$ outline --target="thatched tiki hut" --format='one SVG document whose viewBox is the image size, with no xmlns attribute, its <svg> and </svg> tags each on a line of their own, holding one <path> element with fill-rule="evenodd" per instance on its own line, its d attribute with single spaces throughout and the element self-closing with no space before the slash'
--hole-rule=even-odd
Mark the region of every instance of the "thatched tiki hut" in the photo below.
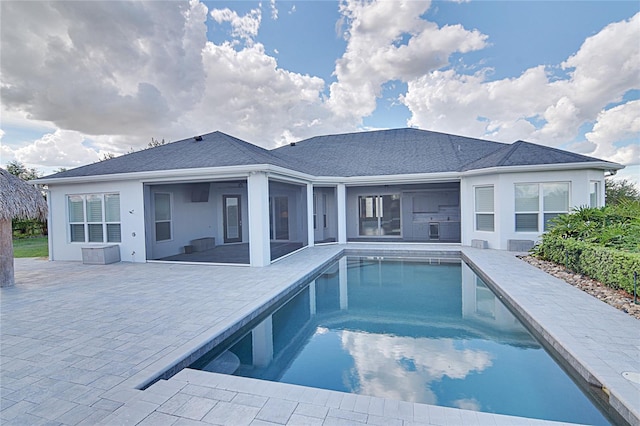
<svg viewBox="0 0 640 426">
<path fill-rule="evenodd" d="M 47 216 L 47 204 L 43 196 L 37 188 L 12 175 L 5 170 L 0 168 L 0 286 L 10 286 L 14 284 L 13 246 L 12 237 L 12 219 L 36 219 L 45 220 Z"/>
</svg>

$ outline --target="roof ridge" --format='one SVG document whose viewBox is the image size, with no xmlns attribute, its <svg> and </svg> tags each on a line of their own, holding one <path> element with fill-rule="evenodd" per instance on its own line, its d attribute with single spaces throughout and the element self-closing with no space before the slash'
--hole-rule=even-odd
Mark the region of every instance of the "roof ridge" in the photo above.
<svg viewBox="0 0 640 426">
<path fill-rule="evenodd" d="M 515 152 L 523 142 L 523 141 L 519 140 L 511 144 L 506 145 L 505 147 L 507 148 L 505 153 L 497 164 L 499 166 L 503 166 L 507 161 Z"/>
<path fill-rule="evenodd" d="M 253 160 L 260 161 L 264 161 L 266 156 L 269 159 L 273 159 L 274 156 L 269 153 L 269 151 L 264 148 L 254 144 L 245 141 L 236 137 L 227 134 L 223 132 L 218 132 L 231 142 L 235 148 L 242 151 L 246 154 L 250 156 Z M 262 156 L 257 155 L 256 151 L 259 151 Z"/>
</svg>

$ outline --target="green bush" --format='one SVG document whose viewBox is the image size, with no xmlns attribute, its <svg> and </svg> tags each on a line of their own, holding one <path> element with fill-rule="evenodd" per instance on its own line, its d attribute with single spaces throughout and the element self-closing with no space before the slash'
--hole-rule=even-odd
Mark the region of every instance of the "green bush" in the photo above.
<svg viewBox="0 0 640 426">
<path fill-rule="evenodd" d="M 633 272 L 640 272 L 640 202 L 632 200 L 622 202 L 616 205 L 599 208 L 576 208 L 569 214 L 560 216 L 555 219 L 550 230 L 542 236 L 541 242 L 534 248 L 533 253 L 539 257 L 562 265 L 571 270 L 588 276 L 613 288 L 620 288 L 633 293 Z"/>
<path fill-rule="evenodd" d="M 575 209 L 569 214 L 559 216 L 553 220 L 552 227 L 543 237 L 560 237 L 565 239 L 569 238 L 602 246 L 634 253 L 640 253 L 640 201 L 626 201 L 616 205 L 599 208 L 589 208 L 583 207 Z"/>
<path fill-rule="evenodd" d="M 598 245 L 570 238 L 564 238 L 545 234 L 541 242 L 534 249 L 535 254 L 542 258 L 565 266 L 571 270 L 588 276 L 610 287 L 623 289 L 629 293 L 633 293 L 633 271 L 640 273 L 640 253 L 632 253 Z"/>
</svg>

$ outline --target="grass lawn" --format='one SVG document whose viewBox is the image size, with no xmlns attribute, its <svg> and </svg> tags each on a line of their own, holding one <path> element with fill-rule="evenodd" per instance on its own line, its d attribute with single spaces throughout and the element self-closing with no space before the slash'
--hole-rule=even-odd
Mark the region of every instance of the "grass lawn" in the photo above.
<svg viewBox="0 0 640 426">
<path fill-rule="evenodd" d="M 31 238 L 22 238 L 13 240 L 14 258 L 39 257 L 48 257 L 48 241 L 47 237 L 35 237 Z"/>
</svg>

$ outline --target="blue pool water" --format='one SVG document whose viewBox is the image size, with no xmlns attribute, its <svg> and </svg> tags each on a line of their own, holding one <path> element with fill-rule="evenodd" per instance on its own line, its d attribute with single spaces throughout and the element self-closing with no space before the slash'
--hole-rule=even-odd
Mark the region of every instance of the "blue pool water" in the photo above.
<svg viewBox="0 0 640 426">
<path fill-rule="evenodd" d="M 408 259 L 348 258 L 338 261 L 250 332 L 237 338 L 221 358 L 214 358 L 223 351 L 217 348 L 192 366 L 209 371 L 232 372 L 237 375 L 359 394 L 533 418 L 590 424 L 605 424 L 609 423 L 589 399 L 526 329 L 466 264 L 452 259 L 440 264 Z"/>
</svg>

